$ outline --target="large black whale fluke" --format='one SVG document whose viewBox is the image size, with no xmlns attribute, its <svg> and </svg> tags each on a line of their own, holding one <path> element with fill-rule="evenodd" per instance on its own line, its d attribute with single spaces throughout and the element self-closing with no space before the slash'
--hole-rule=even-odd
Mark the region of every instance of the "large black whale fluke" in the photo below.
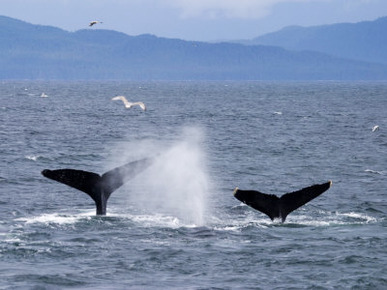
<svg viewBox="0 0 387 290">
<path fill-rule="evenodd" d="M 326 182 L 327 183 L 313 185 L 300 190 L 285 194 L 280 197 L 272 194 L 267 194 L 251 190 L 241 190 L 236 187 L 233 194 L 235 198 L 270 217 L 270 219 L 281 218 L 283 223 L 285 221 L 288 214 L 320 195 L 331 187 L 332 181 Z"/>
<path fill-rule="evenodd" d="M 44 177 L 63 183 L 86 193 L 93 199 L 96 205 L 96 215 L 106 215 L 107 201 L 111 194 L 113 192 L 136 175 L 150 166 L 153 160 L 149 158 L 134 161 L 108 171 L 101 176 L 95 173 L 81 170 L 69 169 L 62 169 L 52 170 L 46 169 L 41 172 Z"/>
</svg>

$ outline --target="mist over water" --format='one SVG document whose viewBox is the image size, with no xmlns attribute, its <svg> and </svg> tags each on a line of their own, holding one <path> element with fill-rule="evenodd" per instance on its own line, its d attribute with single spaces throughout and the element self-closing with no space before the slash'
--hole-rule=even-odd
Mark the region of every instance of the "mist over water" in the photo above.
<svg viewBox="0 0 387 290">
<path fill-rule="evenodd" d="M 166 142 L 169 140 L 149 140 L 142 142 L 129 143 L 126 147 L 125 144 L 121 144 L 120 157 L 125 160 L 134 158 L 134 156 L 149 157 L 154 158 L 154 162 L 150 167 L 140 174 L 124 189 L 127 194 L 126 198 L 129 205 L 134 206 L 139 212 L 151 214 L 161 214 L 173 216 L 179 219 L 180 223 L 187 225 L 193 225 L 200 226 L 205 224 L 205 220 L 207 209 L 207 200 L 210 193 L 210 179 L 207 169 L 207 160 L 205 151 L 203 148 L 203 143 L 205 136 L 203 129 L 196 127 L 184 127 L 176 140 L 172 142 Z M 128 156 L 125 156 L 125 147 L 127 148 Z"/>
</svg>

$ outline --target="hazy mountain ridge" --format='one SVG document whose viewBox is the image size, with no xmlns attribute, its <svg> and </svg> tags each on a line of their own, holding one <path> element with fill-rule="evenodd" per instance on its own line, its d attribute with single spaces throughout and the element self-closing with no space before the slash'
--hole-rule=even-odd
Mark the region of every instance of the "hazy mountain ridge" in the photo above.
<svg viewBox="0 0 387 290">
<path fill-rule="evenodd" d="M 68 32 L 58 28 L 31 24 L 10 18 L 0 16 L 0 79 L 116 79 L 139 80 L 221 80 L 229 79 L 242 80 L 312 80 L 321 79 L 354 80 L 362 79 L 369 80 L 387 79 L 387 66 L 343 59 L 316 52 L 300 52 L 288 51 L 280 47 L 262 46 L 248 46 L 232 43 L 210 43 L 161 38 L 151 35 L 129 36 L 121 32 L 97 29 L 87 29 L 74 32 Z"/>
<path fill-rule="evenodd" d="M 285 27 L 284 29 L 255 38 L 253 40 L 244 42 L 245 44 L 254 45 L 270 45 L 282 47 L 286 49 L 299 51 L 308 50 L 330 54 L 339 57 L 343 57 L 356 60 L 387 64 L 387 17 L 382 17 L 372 21 L 366 21 L 355 23 L 343 23 L 328 25 L 308 27 L 294 26 Z"/>
</svg>

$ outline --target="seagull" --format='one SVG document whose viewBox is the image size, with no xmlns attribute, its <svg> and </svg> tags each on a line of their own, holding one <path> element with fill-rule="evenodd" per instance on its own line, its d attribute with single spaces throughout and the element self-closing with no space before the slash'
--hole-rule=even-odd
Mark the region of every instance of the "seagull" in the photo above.
<svg viewBox="0 0 387 290">
<path fill-rule="evenodd" d="M 104 23 L 101 21 L 91 21 L 89 24 L 90 27 L 98 23 Z"/>
<path fill-rule="evenodd" d="M 377 125 L 376 125 L 372 128 L 372 132 L 376 132 L 375 131 L 379 130 L 379 126 Z"/>
<path fill-rule="evenodd" d="M 132 107 L 133 106 L 137 105 L 141 107 L 143 111 L 146 111 L 146 107 L 144 103 L 142 102 L 130 102 L 123 96 L 117 96 L 112 98 L 113 101 L 120 100 L 124 103 L 125 107 L 126 108 L 128 109 Z"/>
<path fill-rule="evenodd" d="M 42 98 L 45 98 L 49 96 L 43 92 L 41 95 Z"/>
</svg>

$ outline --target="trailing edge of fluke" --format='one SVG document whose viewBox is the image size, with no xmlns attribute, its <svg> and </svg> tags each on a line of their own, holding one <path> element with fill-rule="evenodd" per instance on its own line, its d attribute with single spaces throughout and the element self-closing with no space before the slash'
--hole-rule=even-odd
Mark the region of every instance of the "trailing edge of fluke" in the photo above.
<svg viewBox="0 0 387 290">
<path fill-rule="evenodd" d="M 96 215 L 106 215 L 107 201 L 111 194 L 113 192 L 125 183 L 150 166 L 153 161 L 151 158 L 147 158 L 128 163 L 124 165 L 108 171 L 101 176 L 95 173 L 86 171 L 71 169 L 62 169 L 52 170 L 46 169 L 41 172 L 43 176 L 75 188 L 88 194 L 94 201 L 96 205 Z"/>
<path fill-rule="evenodd" d="M 280 197 L 272 194 L 267 194 L 252 190 L 241 190 L 236 187 L 233 193 L 235 198 L 270 217 L 270 219 L 281 218 L 283 223 L 286 219 L 287 215 L 313 199 L 317 197 L 330 188 L 332 181 L 326 182 L 327 183 L 313 185 L 294 192 L 284 194 Z"/>
</svg>

